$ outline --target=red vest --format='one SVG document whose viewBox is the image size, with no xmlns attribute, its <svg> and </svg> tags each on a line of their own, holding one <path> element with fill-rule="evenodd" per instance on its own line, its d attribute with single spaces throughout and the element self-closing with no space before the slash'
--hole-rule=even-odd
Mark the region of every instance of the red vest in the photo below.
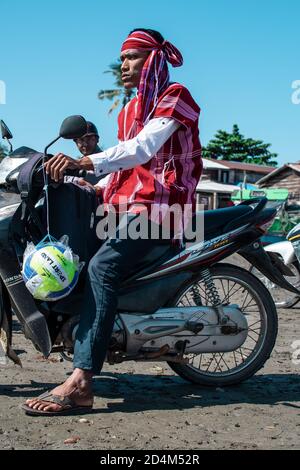
<svg viewBox="0 0 300 470">
<path fill-rule="evenodd" d="M 201 145 L 200 146 L 198 123 L 200 108 L 195 102 L 186 88 L 178 83 L 173 83 L 161 95 L 153 112 L 151 118 L 162 117 L 172 118 L 182 124 L 179 128 L 147 163 L 134 168 L 113 173 L 104 192 L 104 202 L 118 207 L 119 202 L 127 201 L 129 208 L 134 206 L 135 213 L 138 204 L 142 204 L 149 209 L 154 205 L 165 205 L 170 206 L 177 203 L 183 208 L 185 204 L 191 205 L 194 213 L 196 206 L 196 187 L 202 172 Z M 118 135 L 119 140 L 126 141 L 136 136 L 136 127 L 135 118 L 137 98 L 133 98 L 120 113 L 118 119 L 119 128 Z"/>
</svg>

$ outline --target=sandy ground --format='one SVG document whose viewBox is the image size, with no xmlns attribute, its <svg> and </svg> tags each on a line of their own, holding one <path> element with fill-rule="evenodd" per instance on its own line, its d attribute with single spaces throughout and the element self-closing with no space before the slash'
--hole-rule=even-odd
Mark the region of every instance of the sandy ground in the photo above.
<svg viewBox="0 0 300 470">
<path fill-rule="evenodd" d="M 0 449 L 167 449 L 300 449 L 300 364 L 294 364 L 292 360 L 293 349 L 292 342 L 300 340 L 300 306 L 292 309 L 279 310 L 279 335 L 272 356 L 262 370 L 254 377 L 238 386 L 224 389 L 207 389 L 190 384 L 177 376 L 166 366 L 159 363 L 127 363 L 116 366 L 106 366 L 101 376 L 94 379 L 96 396 L 94 413 L 84 416 L 84 422 L 80 421 L 81 417 L 28 417 L 19 408 L 26 398 L 35 396 L 63 381 L 71 370 L 71 363 L 61 362 L 58 354 L 45 361 L 24 337 L 15 322 L 14 344 L 23 363 L 23 370 L 11 364 L 0 368 Z M 76 443 L 68 444 L 63 442 L 72 437 Z"/>
</svg>

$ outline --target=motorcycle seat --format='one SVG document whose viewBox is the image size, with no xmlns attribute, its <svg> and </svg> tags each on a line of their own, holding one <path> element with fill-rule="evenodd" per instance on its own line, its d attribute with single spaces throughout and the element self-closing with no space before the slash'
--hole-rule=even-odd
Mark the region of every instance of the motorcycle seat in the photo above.
<svg viewBox="0 0 300 470">
<path fill-rule="evenodd" d="M 228 208 L 205 211 L 202 214 L 204 217 L 204 233 L 205 239 L 208 239 L 217 236 L 222 233 L 227 224 L 248 213 L 251 213 L 253 209 L 249 206 L 243 205 Z M 139 264 L 135 266 L 134 273 L 130 273 L 130 277 L 126 281 L 130 280 L 138 273 L 139 277 L 150 272 L 158 266 L 162 264 L 178 254 L 181 250 L 180 248 L 169 244 L 162 244 L 154 247 L 145 257 L 140 260 Z M 202 215 L 199 211 L 198 214 Z M 245 221 L 241 221 L 242 224 Z"/>
<path fill-rule="evenodd" d="M 124 280 L 124 284 L 130 283 L 133 279 L 137 277 L 141 277 L 149 273 L 162 264 L 177 255 L 181 250 L 180 248 L 168 243 L 163 243 L 153 247 L 153 249 L 144 257 L 140 259 L 138 264 L 135 266 L 133 271 L 129 273 L 129 276 Z"/>
<path fill-rule="evenodd" d="M 238 206 L 220 209 L 204 211 L 204 231 L 205 239 L 211 234 L 215 235 L 223 233 L 223 230 L 229 222 L 231 222 L 234 220 L 246 215 L 247 213 L 251 213 L 253 210 L 251 206 L 245 205 L 238 205 Z M 244 223 L 244 219 L 242 219 L 240 223 Z"/>
</svg>

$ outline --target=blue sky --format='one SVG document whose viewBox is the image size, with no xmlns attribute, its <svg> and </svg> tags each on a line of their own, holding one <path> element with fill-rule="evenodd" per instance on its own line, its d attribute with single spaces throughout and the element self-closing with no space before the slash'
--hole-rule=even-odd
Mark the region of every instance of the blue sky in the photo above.
<svg viewBox="0 0 300 470">
<path fill-rule="evenodd" d="M 243 135 L 272 143 L 272 151 L 279 153 L 279 163 L 300 160 L 300 106 L 292 103 L 292 82 L 300 79 L 300 26 L 300 0 L 177 0 L 125 1 L 81 0 L 26 0 L 0 0 L 1 30 L 0 80 L 6 83 L 6 104 L 0 104 L 0 118 L 4 119 L 15 135 L 14 146 L 27 145 L 40 150 L 57 135 L 60 122 L 68 115 L 81 114 L 98 125 L 104 148 L 117 143 L 117 112 L 108 117 L 109 102 L 100 102 L 97 98 L 98 90 L 112 87 L 111 75 L 103 73 L 119 55 L 120 46 L 129 31 L 136 27 L 146 27 L 158 30 L 181 50 L 185 61 L 183 67 L 170 70 L 172 79 L 186 85 L 202 109 L 200 124 L 201 141 L 205 145 L 218 129 L 231 130 L 234 123 L 238 124 Z M 53 149 L 77 155 L 72 142 L 60 141 Z"/>
</svg>

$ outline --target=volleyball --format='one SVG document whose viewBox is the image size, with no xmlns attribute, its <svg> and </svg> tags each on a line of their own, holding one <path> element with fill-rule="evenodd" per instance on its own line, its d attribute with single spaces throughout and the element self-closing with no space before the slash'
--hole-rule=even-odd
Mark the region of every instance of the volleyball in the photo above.
<svg viewBox="0 0 300 470">
<path fill-rule="evenodd" d="M 53 242 L 49 243 L 43 243 L 34 247 L 34 246 L 24 254 L 22 274 L 26 286 L 32 294 L 35 299 L 46 301 L 54 301 L 62 298 L 68 295 L 75 286 L 78 280 L 80 271 L 80 267 L 78 263 L 78 257 L 74 256 L 70 248 L 59 242 Z"/>
</svg>

